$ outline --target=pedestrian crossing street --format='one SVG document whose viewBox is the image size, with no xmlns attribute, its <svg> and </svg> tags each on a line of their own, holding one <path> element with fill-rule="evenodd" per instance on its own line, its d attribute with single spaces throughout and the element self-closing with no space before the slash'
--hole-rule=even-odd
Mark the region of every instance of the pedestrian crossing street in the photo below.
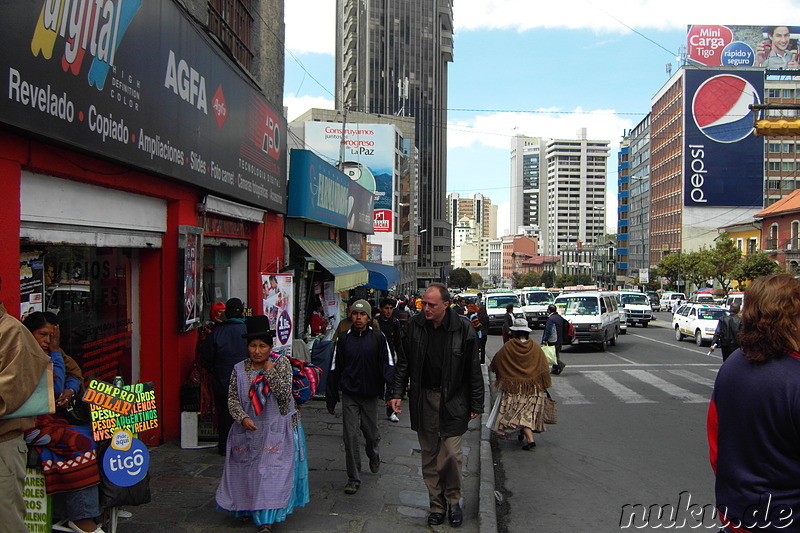
<svg viewBox="0 0 800 533">
<path fill-rule="evenodd" d="M 698 364 L 694 365 L 585 365 L 567 366 L 563 374 L 552 379 L 551 395 L 559 404 L 566 405 L 599 404 L 619 402 L 627 404 L 681 403 L 694 404 L 704 404 L 709 402 L 719 364 Z"/>
</svg>

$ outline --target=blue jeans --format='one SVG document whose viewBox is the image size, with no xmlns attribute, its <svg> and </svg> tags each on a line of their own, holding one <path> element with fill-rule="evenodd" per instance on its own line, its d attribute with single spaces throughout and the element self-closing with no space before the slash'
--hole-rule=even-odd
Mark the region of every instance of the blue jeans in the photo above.
<svg viewBox="0 0 800 533">
<path fill-rule="evenodd" d="M 66 517 L 74 522 L 75 521 L 89 518 L 93 519 L 101 514 L 99 502 L 99 497 L 98 486 L 94 486 L 79 490 L 60 494 L 53 496 L 55 505 L 59 515 Z"/>
</svg>

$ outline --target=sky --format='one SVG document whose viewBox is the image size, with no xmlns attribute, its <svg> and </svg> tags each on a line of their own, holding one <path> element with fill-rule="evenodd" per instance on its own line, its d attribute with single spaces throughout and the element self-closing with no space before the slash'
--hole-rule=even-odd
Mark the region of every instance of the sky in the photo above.
<svg viewBox="0 0 800 533">
<path fill-rule="evenodd" d="M 606 224 L 611 231 L 616 227 L 617 187 L 617 153 L 623 133 L 637 125 L 650 110 L 651 99 L 669 78 L 666 65 L 677 71 L 689 24 L 761 25 L 782 24 L 800 25 L 800 5 L 794 0 L 774 0 L 762 4 L 739 0 L 583 0 L 548 2 L 537 0 L 454 0 L 454 61 L 449 64 L 447 191 L 467 195 L 480 192 L 497 204 L 499 236 L 509 231 L 510 167 L 510 142 L 515 134 L 572 140 L 580 128 L 587 128 L 588 138 L 611 141 L 608 163 Z M 286 57 L 284 101 L 290 121 L 311 107 L 334 109 L 335 0 L 288 0 L 285 5 Z"/>
</svg>

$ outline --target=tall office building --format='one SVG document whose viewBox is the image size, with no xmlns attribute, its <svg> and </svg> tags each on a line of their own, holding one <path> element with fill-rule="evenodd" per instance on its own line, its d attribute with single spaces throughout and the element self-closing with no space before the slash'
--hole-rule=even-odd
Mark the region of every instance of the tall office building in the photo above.
<svg viewBox="0 0 800 533">
<path fill-rule="evenodd" d="M 420 239 L 418 275 L 421 287 L 432 281 L 442 280 L 450 266 L 451 227 L 445 216 L 447 144 L 446 140 L 448 63 L 453 60 L 452 0 L 396 0 L 392 2 L 364 2 L 360 0 L 336 0 L 336 103 L 341 109 L 391 115 L 414 117 L 416 125 L 416 145 L 418 149 Z"/>
<path fill-rule="evenodd" d="M 609 150 L 609 140 L 588 140 L 586 128 L 581 128 L 576 139 L 551 139 L 546 142 L 544 159 L 546 166 L 546 209 L 540 216 L 543 240 L 546 255 L 559 255 L 560 249 L 579 245 L 594 245 L 605 235 L 605 210 L 606 168 Z"/>
<path fill-rule="evenodd" d="M 645 283 L 649 278 L 650 186 L 650 113 L 624 136 L 620 149 L 618 169 L 618 228 L 617 269 L 620 282 L 634 282 Z"/>
<path fill-rule="evenodd" d="M 545 142 L 541 138 L 518 135 L 511 140 L 511 159 L 510 232 L 515 233 L 520 226 L 542 226 L 540 215 L 545 209 L 546 190 L 543 186 L 547 181 L 541 178 L 547 169 L 539 163 L 543 162 Z"/>
<path fill-rule="evenodd" d="M 463 198 L 457 193 L 450 193 L 447 197 L 447 217 L 453 228 L 453 236 L 452 249 L 453 265 L 456 266 L 456 249 L 464 240 L 464 235 L 458 236 L 458 226 L 464 226 L 461 220 L 465 218 L 473 223 L 467 225 L 474 228 L 474 235 L 468 244 L 473 244 L 479 246 L 479 256 L 483 262 L 488 262 L 488 240 L 497 238 L 496 231 L 496 211 L 490 199 L 478 193 Z"/>
</svg>

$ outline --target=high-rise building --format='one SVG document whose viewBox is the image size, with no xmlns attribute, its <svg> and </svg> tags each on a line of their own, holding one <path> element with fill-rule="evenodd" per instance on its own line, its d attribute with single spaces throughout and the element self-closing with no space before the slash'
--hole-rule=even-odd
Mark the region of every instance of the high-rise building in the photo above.
<svg viewBox="0 0 800 533">
<path fill-rule="evenodd" d="M 789 136 L 785 137 L 765 137 L 764 164 L 765 177 L 764 190 L 764 206 L 767 207 L 796 190 L 800 188 L 800 136 Z M 765 81 L 765 88 L 764 101 L 768 104 L 800 104 L 800 79 L 783 75 L 772 76 L 768 75 Z M 767 110 L 767 118 L 785 118 L 789 120 L 798 120 L 798 110 L 788 109 Z"/>
<path fill-rule="evenodd" d="M 620 149 L 618 171 L 618 233 L 617 264 L 619 281 L 623 283 L 634 280 L 644 284 L 649 277 L 650 181 L 650 113 L 623 137 Z"/>
<path fill-rule="evenodd" d="M 452 0 L 398 0 L 383 3 L 354 0 L 336 0 L 336 92 L 337 106 L 345 111 L 351 110 L 381 114 L 414 117 L 416 125 L 416 145 L 418 149 L 420 246 L 417 272 L 421 287 L 432 281 L 442 280 L 450 265 L 451 227 L 445 217 L 446 175 L 446 143 L 448 62 L 453 60 Z"/>
<path fill-rule="evenodd" d="M 557 255 L 562 247 L 595 244 L 605 235 L 605 208 L 606 170 L 609 148 L 609 140 L 588 140 L 586 129 L 581 128 L 576 139 L 551 139 L 546 142 L 545 151 L 546 177 L 546 212 L 542 212 L 539 218 L 546 217 L 540 225 L 547 255 Z"/>
<path fill-rule="evenodd" d="M 539 215 L 546 210 L 546 191 L 544 178 L 546 170 L 543 163 L 545 148 L 545 142 L 541 138 L 518 135 L 511 140 L 511 162 L 510 229 L 512 233 L 518 228 L 524 226 L 543 226 Z"/>
<path fill-rule="evenodd" d="M 488 262 L 489 240 L 496 238 L 496 211 L 490 199 L 478 193 L 463 198 L 457 193 L 450 193 L 447 197 L 447 218 L 453 228 L 453 265 L 456 266 L 456 248 L 463 243 L 464 235 L 458 233 L 457 228 L 464 225 L 462 219 L 466 218 L 475 229 L 469 235 L 474 235 L 467 244 L 478 246 L 480 259 L 484 262 Z"/>
</svg>

